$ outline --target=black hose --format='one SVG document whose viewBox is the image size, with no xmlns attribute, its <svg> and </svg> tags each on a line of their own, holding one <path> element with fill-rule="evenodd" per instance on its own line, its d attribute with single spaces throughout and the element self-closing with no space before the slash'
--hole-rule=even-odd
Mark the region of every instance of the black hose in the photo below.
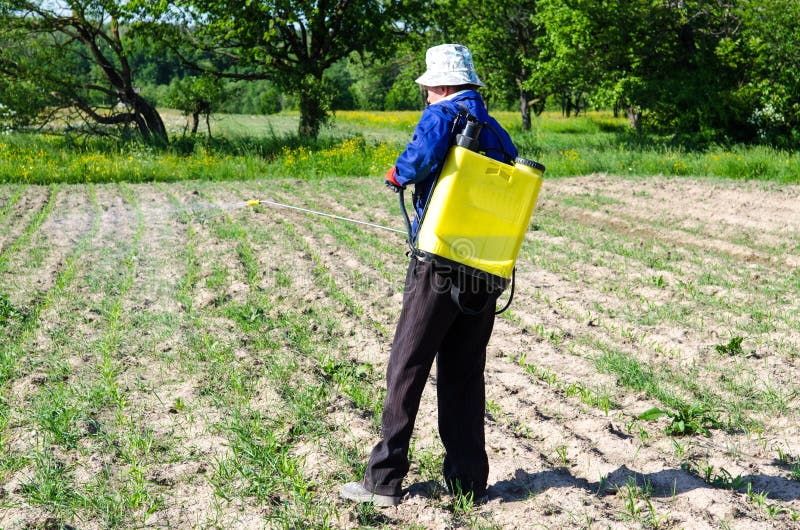
<svg viewBox="0 0 800 530">
<path fill-rule="evenodd" d="M 400 188 L 398 191 L 398 195 L 401 209 L 406 227 L 407 233 L 407 242 L 412 255 L 416 252 L 413 244 L 413 233 L 411 221 L 406 208 L 404 197 L 404 189 Z"/>
<path fill-rule="evenodd" d="M 503 308 L 498 311 L 495 311 L 495 315 L 498 315 L 506 311 L 510 306 L 513 299 L 515 286 L 515 275 L 516 267 L 512 271 L 512 275 L 510 292 L 508 301 Z"/>
</svg>

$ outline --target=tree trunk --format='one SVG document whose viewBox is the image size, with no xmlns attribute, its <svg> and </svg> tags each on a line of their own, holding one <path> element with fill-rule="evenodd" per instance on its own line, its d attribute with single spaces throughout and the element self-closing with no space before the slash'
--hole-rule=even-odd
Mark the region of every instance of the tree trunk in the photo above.
<svg viewBox="0 0 800 530">
<path fill-rule="evenodd" d="M 196 135 L 199 125 L 199 113 L 197 112 L 192 112 L 192 122 L 191 135 L 194 136 Z"/>
<path fill-rule="evenodd" d="M 131 99 L 134 112 L 140 119 L 136 120 L 137 126 L 144 139 L 150 141 L 157 143 L 167 143 L 168 137 L 164 123 L 154 106 L 136 93 Z"/>
<path fill-rule="evenodd" d="M 520 101 L 520 107 L 522 123 L 522 131 L 531 131 L 531 114 L 529 100 L 528 96 L 525 90 L 520 89 L 519 93 Z"/>
<path fill-rule="evenodd" d="M 325 121 L 326 113 L 324 107 L 318 98 L 314 93 L 301 93 L 299 106 L 301 115 L 298 134 L 302 137 L 317 138 L 321 124 Z"/>
<path fill-rule="evenodd" d="M 627 114 L 630 126 L 633 129 L 637 129 L 639 120 L 641 115 L 640 110 L 635 106 L 631 105 L 627 107 Z"/>
</svg>

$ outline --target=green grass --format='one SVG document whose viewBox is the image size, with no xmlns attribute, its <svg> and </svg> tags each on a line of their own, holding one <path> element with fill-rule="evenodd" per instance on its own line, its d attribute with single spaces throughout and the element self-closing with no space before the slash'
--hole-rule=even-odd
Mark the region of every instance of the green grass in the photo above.
<svg viewBox="0 0 800 530">
<path fill-rule="evenodd" d="M 158 149 L 134 142 L 120 143 L 105 139 L 75 139 L 71 137 L 20 133 L 0 136 L 0 183 L 45 184 L 49 183 L 174 181 L 195 179 L 210 180 L 242 180 L 260 177 L 290 177 L 308 179 L 335 176 L 378 176 L 385 172 L 408 141 L 419 112 L 367 112 L 338 112 L 317 140 L 304 140 L 295 136 L 297 113 L 285 113 L 274 116 L 219 116 L 214 121 L 215 136 L 208 140 L 202 135 L 194 139 L 175 135 L 169 147 Z M 670 145 L 661 139 L 642 137 L 627 130 L 624 119 L 614 118 L 608 113 L 596 112 L 576 118 L 565 118 L 555 113 L 546 113 L 536 118 L 531 131 L 522 132 L 515 113 L 501 112 L 496 116 L 509 130 L 522 155 L 545 163 L 548 178 L 599 173 L 639 176 L 651 175 L 692 176 L 796 182 L 800 179 L 800 154 L 761 146 L 712 147 L 704 150 L 688 150 Z"/>
</svg>

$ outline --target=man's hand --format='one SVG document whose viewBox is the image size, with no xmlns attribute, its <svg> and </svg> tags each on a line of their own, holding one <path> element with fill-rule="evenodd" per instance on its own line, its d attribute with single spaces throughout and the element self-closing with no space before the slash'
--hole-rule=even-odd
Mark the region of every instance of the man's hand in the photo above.
<svg viewBox="0 0 800 530">
<path fill-rule="evenodd" d="M 399 186 L 388 180 L 385 180 L 385 186 L 392 191 L 396 193 L 400 193 L 399 192 L 404 190 L 406 188 L 402 186 Z"/>
<path fill-rule="evenodd" d="M 405 189 L 405 187 L 397 182 L 396 177 L 396 167 L 393 166 L 385 175 L 385 184 L 388 188 L 397 193 Z"/>
</svg>

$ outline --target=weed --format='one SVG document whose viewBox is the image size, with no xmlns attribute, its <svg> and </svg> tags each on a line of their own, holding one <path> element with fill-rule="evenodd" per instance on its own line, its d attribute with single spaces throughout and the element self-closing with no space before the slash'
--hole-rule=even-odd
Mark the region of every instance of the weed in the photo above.
<svg viewBox="0 0 800 530">
<path fill-rule="evenodd" d="M 444 455 L 442 451 L 422 450 L 414 452 L 414 457 L 418 463 L 420 476 L 423 482 L 429 482 L 438 483 L 442 467 Z"/>
<path fill-rule="evenodd" d="M 706 405 L 693 403 L 694 404 L 684 406 L 675 411 L 666 410 L 655 407 L 648 410 L 637 416 L 638 419 L 648 421 L 657 419 L 665 415 L 671 418 L 671 422 L 666 428 L 666 433 L 671 436 L 688 436 L 696 434 L 701 434 L 705 436 L 710 436 L 710 428 L 718 428 L 721 426 L 716 411 L 709 409 Z"/>
<path fill-rule="evenodd" d="M 715 351 L 723 355 L 736 356 L 746 354 L 742 347 L 743 337 L 739 336 L 733 336 L 727 344 L 720 344 L 714 346 Z"/>
<path fill-rule="evenodd" d="M 641 506 L 639 502 L 642 498 L 641 492 L 636 483 L 636 479 L 629 476 L 624 487 L 619 489 L 624 495 L 625 517 L 631 519 L 639 519 L 641 512 Z"/>
<path fill-rule="evenodd" d="M 778 457 L 778 461 L 789 470 L 791 480 L 800 481 L 800 459 L 784 451 L 781 445 L 777 446 Z"/>
<path fill-rule="evenodd" d="M 475 501 L 473 492 L 463 492 L 458 484 L 453 496 L 452 508 L 453 514 L 456 519 L 468 518 L 471 514 L 473 510 Z"/>
<path fill-rule="evenodd" d="M 13 306 L 7 294 L 5 293 L 0 293 L 0 326 L 8 327 L 13 323 L 24 323 L 28 316 L 28 312 Z"/>
<path fill-rule="evenodd" d="M 502 412 L 500 407 L 494 400 L 488 399 L 486 401 L 486 413 L 489 419 L 496 421 L 501 417 Z"/>
<path fill-rule="evenodd" d="M 384 525 L 388 524 L 392 521 L 379 510 L 377 510 L 373 503 L 369 502 L 370 503 L 358 503 L 355 508 L 356 514 L 356 519 L 359 524 L 368 527 L 373 527 L 379 525 Z"/>
<path fill-rule="evenodd" d="M 62 384 L 48 389 L 42 394 L 33 407 L 34 418 L 42 427 L 44 431 L 51 435 L 54 441 L 69 449 L 76 447 L 78 441 L 83 435 L 83 422 L 86 414 L 77 403 L 75 398 L 70 389 Z"/>
<path fill-rule="evenodd" d="M 66 510 L 67 514 L 73 510 L 80 498 L 72 485 L 71 472 L 64 463 L 58 459 L 48 450 L 35 451 L 32 461 L 35 466 L 34 475 L 26 482 L 21 485 L 21 495 L 33 504 L 40 504 L 51 508 L 57 513 L 63 514 Z"/>
</svg>

